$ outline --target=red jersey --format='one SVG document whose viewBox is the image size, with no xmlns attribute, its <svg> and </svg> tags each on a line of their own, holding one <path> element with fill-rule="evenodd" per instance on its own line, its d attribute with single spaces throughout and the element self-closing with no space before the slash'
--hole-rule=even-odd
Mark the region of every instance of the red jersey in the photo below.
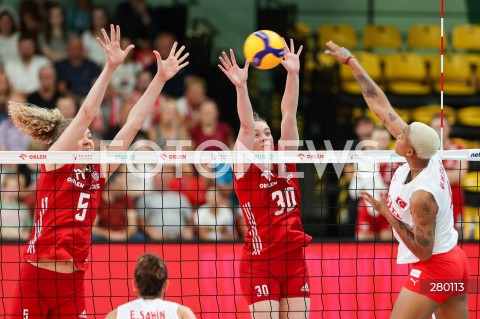
<svg viewBox="0 0 480 319">
<path fill-rule="evenodd" d="M 250 258 L 268 259 L 278 257 L 298 248 L 307 246 L 312 237 L 304 233 L 301 221 L 299 181 L 296 177 L 296 164 L 284 164 L 274 165 L 273 171 L 266 170 L 262 172 L 256 164 L 251 164 L 249 169 L 242 178 L 234 180 L 236 194 L 249 230 L 245 236 L 244 255 Z"/>
<path fill-rule="evenodd" d="M 29 242 L 23 257 L 29 261 L 36 261 L 42 258 L 53 260 L 72 260 L 77 268 L 84 270 L 88 269 L 87 259 L 91 241 L 91 231 L 98 209 L 102 190 L 105 184 L 105 178 L 101 177 L 98 164 L 88 165 L 86 172 L 82 171 L 78 165 L 67 164 L 60 168 L 47 172 L 44 165 L 41 166 L 41 174 L 38 181 L 36 197 L 35 220 Z"/>
</svg>

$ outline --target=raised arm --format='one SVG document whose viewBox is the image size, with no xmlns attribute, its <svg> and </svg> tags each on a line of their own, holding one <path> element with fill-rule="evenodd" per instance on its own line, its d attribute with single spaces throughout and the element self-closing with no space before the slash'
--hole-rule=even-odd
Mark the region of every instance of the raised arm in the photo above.
<svg viewBox="0 0 480 319">
<path fill-rule="evenodd" d="M 281 62 L 287 71 L 287 76 L 284 94 L 282 99 L 281 106 L 282 119 L 281 126 L 281 136 L 279 142 L 279 149 L 290 150 L 297 150 L 299 143 L 299 136 L 297 124 L 297 111 L 299 95 L 299 77 L 300 63 L 299 56 L 302 52 L 303 46 L 300 46 L 296 54 L 295 51 L 294 44 L 292 39 L 290 39 L 290 49 L 284 39 L 282 39 L 284 43 L 284 60 Z"/>
<path fill-rule="evenodd" d="M 109 82 L 115 69 L 122 63 L 124 59 L 134 46 L 130 45 L 124 51 L 120 47 L 120 27 L 111 25 L 110 28 L 110 38 L 102 28 L 105 44 L 97 37 L 97 41 L 104 51 L 105 51 L 107 62 L 98 79 L 92 87 L 72 122 L 56 142 L 51 146 L 49 150 L 54 151 L 65 151 L 74 150 L 78 142 L 85 132 L 97 114 L 99 108 Z"/>
<path fill-rule="evenodd" d="M 252 150 L 254 141 L 255 125 L 252 107 L 248 93 L 247 83 L 249 62 L 247 60 L 243 69 L 238 66 L 234 54 L 233 50 L 230 50 L 230 60 L 225 52 L 222 52 L 222 57 L 219 58 L 221 63 L 218 66 L 222 71 L 236 87 L 237 101 L 237 110 L 240 121 L 240 129 L 235 143 L 234 150 L 237 151 L 243 151 Z M 237 179 L 242 177 L 249 168 L 250 164 L 235 164 L 234 169 L 235 175 Z"/>
<path fill-rule="evenodd" d="M 377 116 L 382 122 L 391 134 L 397 139 L 407 125 L 399 115 L 394 110 L 384 93 L 372 79 L 350 52 L 346 48 L 340 47 L 332 41 L 330 41 L 325 44 L 331 49 L 325 51 L 325 53 L 337 59 L 340 63 L 347 64 L 351 69 L 357 81 L 360 86 L 365 100 L 368 106 Z"/>
<path fill-rule="evenodd" d="M 175 42 L 166 60 L 162 60 L 161 56 L 157 51 L 153 51 L 157 60 L 157 72 L 152 81 L 144 93 L 135 104 L 129 114 L 126 123 L 117 134 L 111 144 L 107 149 L 109 151 L 120 151 L 127 150 L 130 146 L 137 133 L 141 130 L 143 124 L 147 116 L 151 111 L 155 101 L 160 94 L 166 82 L 178 73 L 178 71 L 185 67 L 189 63 L 183 61 L 188 57 L 189 53 L 182 54 L 186 46 L 180 47 L 177 52 L 177 42 Z M 109 168 L 105 167 L 103 171 L 112 174 L 120 164 L 110 164 Z"/>
</svg>

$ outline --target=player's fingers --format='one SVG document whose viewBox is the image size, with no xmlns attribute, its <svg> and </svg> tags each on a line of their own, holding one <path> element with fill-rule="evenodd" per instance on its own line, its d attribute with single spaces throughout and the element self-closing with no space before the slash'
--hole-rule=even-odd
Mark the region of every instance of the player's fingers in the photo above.
<svg viewBox="0 0 480 319">
<path fill-rule="evenodd" d="M 120 31 L 120 27 L 118 24 L 116 27 L 116 41 L 120 41 L 121 32 Z"/>
<path fill-rule="evenodd" d="M 250 64 L 250 63 L 247 59 L 244 66 L 244 69 L 248 69 Z"/>
<path fill-rule="evenodd" d="M 110 39 L 111 41 L 115 41 L 116 37 L 115 36 L 115 28 L 113 24 L 110 24 Z"/>
<path fill-rule="evenodd" d="M 295 52 L 294 47 L 294 42 L 292 38 L 290 40 L 290 51 L 294 53 Z"/>
<path fill-rule="evenodd" d="M 96 37 L 96 39 L 99 44 L 102 48 L 106 48 L 105 44 L 103 43 L 99 37 Z"/>
<path fill-rule="evenodd" d="M 323 52 L 327 55 L 332 56 L 334 55 L 334 52 L 330 50 L 326 50 Z"/>
<path fill-rule="evenodd" d="M 184 51 L 185 47 L 186 46 L 182 45 L 179 50 L 175 53 L 175 58 L 176 58 L 178 59 L 183 51 Z"/>
<path fill-rule="evenodd" d="M 177 47 L 178 43 L 179 42 L 175 41 L 171 49 L 169 56 L 173 56 L 175 55 L 175 51 Z"/>
<path fill-rule="evenodd" d="M 107 46 L 110 43 L 110 39 L 109 39 L 107 34 L 104 28 L 102 28 L 101 31 L 104 37 L 105 43 Z"/>
<path fill-rule="evenodd" d="M 187 51 L 182 57 L 178 59 L 178 63 L 182 63 L 189 55 L 189 54 Z"/>
<path fill-rule="evenodd" d="M 222 54 L 224 61 L 228 67 L 231 67 L 232 65 L 226 53 L 223 50 Z"/>
<path fill-rule="evenodd" d="M 185 63 L 179 65 L 178 69 L 181 69 L 187 66 L 189 63 L 187 60 Z"/>
<path fill-rule="evenodd" d="M 327 47 L 328 47 L 334 51 L 336 51 L 340 49 L 340 46 L 339 46 L 331 40 L 326 43 Z"/>
<path fill-rule="evenodd" d="M 302 44 L 299 48 L 298 52 L 296 53 L 298 57 L 300 55 L 303 49 L 303 45 Z"/>
<path fill-rule="evenodd" d="M 223 57 L 219 57 L 219 59 L 223 67 L 224 67 L 227 71 L 230 67 Z"/>
<path fill-rule="evenodd" d="M 224 74 L 228 76 L 228 74 L 224 67 L 222 65 L 218 64 L 218 66 Z"/>
<path fill-rule="evenodd" d="M 234 49 L 230 49 L 230 54 L 232 65 L 236 65 L 237 64 L 233 50 Z"/>
</svg>

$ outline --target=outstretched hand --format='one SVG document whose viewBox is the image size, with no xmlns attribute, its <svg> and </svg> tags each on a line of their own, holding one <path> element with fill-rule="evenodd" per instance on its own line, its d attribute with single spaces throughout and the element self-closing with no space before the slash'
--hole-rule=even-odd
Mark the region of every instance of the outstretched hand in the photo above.
<svg viewBox="0 0 480 319">
<path fill-rule="evenodd" d="M 157 72 L 156 76 L 160 81 L 165 82 L 167 81 L 177 74 L 179 70 L 180 70 L 189 64 L 189 62 L 184 62 L 187 57 L 190 56 L 188 52 L 181 56 L 186 46 L 181 46 L 177 52 L 177 47 L 178 43 L 174 42 L 169 55 L 164 61 L 158 51 L 154 50 L 153 53 L 155 54 L 157 61 Z"/>
<path fill-rule="evenodd" d="M 296 53 L 295 54 L 295 49 L 293 39 L 290 39 L 290 49 L 288 46 L 284 38 L 282 38 L 282 40 L 284 44 L 284 60 L 281 61 L 281 64 L 286 68 L 287 72 L 298 73 L 300 69 L 300 62 L 299 57 L 302 51 L 303 47 L 303 45 L 302 44 Z"/>
<path fill-rule="evenodd" d="M 366 192 L 361 192 L 363 193 L 358 196 L 368 202 L 377 212 L 386 217 L 388 215 L 386 214 L 391 214 L 384 196 L 380 200 L 376 200 L 370 193 Z"/>
<path fill-rule="evenodd" d="M 347 49 L 343 47 L 338 46 L 337 44 L 332 41 L 327 41 L 326 45 L 329 49 L 325 50 L 325 54 L 326 54 L 333 57 L 339 61 L 340 63 L 344 64 L 348 62 L 347 60 L 351 57 L 353 57 L 352 53 Z"/>
<path fill-rule="evenodd" d="M 230 60 L 225 52 L 222 52 L 222 56 L 218 58 L 222 64 L 218 64 L 218 66 L 222 71 L 230 80 L 236 87 L 239 87 L 246 83 L 248 77 L 248 73 L 249 63 L 247 59 L 244 68 L 240 68 L 237 64 L 234 53 L 232 49 L 230 49 Z"/>
<path fill-rule="evenodd" d="M 134 47 L 134 45 L 130 45 L 124 50 L 121 49 L 120 44 L 120 28 L 117 24 L 116 29 L 112 23 L 110 26 L 110 37 L 108 36 L 106 31 L 102 28 L 101 32 L 102 32 L 104 39 L 105 43 L 103 43 L 101 39 L 97 36 L 97 41 L 104 51 L 106 56 L 107 65 L 114 67 L 116 67 L 122 63 L 125 58 Z"/>
</svg>

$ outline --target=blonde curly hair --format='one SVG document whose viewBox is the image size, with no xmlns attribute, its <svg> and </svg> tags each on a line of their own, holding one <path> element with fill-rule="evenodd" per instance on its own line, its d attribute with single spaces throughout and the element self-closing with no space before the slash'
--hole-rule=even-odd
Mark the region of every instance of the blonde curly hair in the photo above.
<svg viewBox="0 0 480 319">
<path fill-rule="evenodd" d="M 71 119 L 65 119 L 61 114 L 58 109 L 48 110 L 29 103 L 22 103 L 10 101 L 8 107 L 9 114 L 15 126 L 22 132 L 31 137 L 35 140 L 51 145 L 58 139 L 72 121 Z"/>
</svg>

